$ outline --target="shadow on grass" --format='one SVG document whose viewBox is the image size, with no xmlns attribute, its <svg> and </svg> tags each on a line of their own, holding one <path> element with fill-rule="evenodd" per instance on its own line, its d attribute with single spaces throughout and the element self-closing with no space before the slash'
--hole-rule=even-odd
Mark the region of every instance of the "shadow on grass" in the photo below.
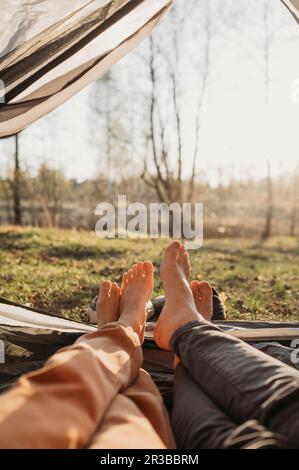
<svg viewBox="0 0 299 470">
<path fill-rule="evenodd" d="M 253 244 L 242 248 L 237 248 L 233 246 L 228 246 L 226 245 L 222 247 L 218 245 L 209 245 L 203 247 L 202 252 L 211 253 L 218 253 L 226 255 L 233 255 L 238 257 L 242 256 L 247 258 L 267 261 L 271 260 L 271 254 L 292 255 L 299 255 L 299 245 L 291 248 L 287 247 L 279 246 L 268 246 L 261 242 L 257 242 Z"/>
<path fill-rule="evenodd" d="M 84 286 L 84 290 L 78 288 L 78 289 L 72 291 L 56 293 L 55 298 L 51 299 L 45 299 L 42 295 L 38 298 L 35 297 L 34 301 L 32 303 L 34 307 L 41 310 L 45 312 L 50 312 L 56 315 L 63 316 L 70 319 L 78 319 L 83 313 L 90 304 L 92 300 L 98 292 L 98 286 L 92 285 L 88 286 Z"/>
<path fill-rule="evenodd" d="M 0 232 L 0 249 L 5 250 L 20 250 L 31 249 L 40 245 L 37 242 L 32 240 L 33 233 L 29 231 L 23 232 L 12 232 L 9 231 L 5 232 Z"/>
<path fill-rule="evenodd" d="M 31 236 L 32 238 L 33 233 L 29 231 L 23 232 L 14 232 L 9 231 L 5 232 L 0 232 L 0 241 L 4 240 L 5 241 L 9 239 L 9 240 L 14 241 L 18 241 L 30 238 Z"/>
<path fill-rule="evenodd" d="M 276 253 L 284 255 L 299 255 L 299 244 L 295 247 L 292 248 L 280 246 L 267 246 L 261 241 L 253 245 L 252 244 L 252 249 L 261 250 L 262 250 L 269 253 Z"/>
<path fill-rule="evenodd" d="M 50 248 L 44 252 L 44 256 L 69 259 L 79 260 L 86 259 L 109 259 L 123 254 L 122 250 L 117 250 L 112 248 L 106 249 L 101 249 L 97 247 L 91 246 L 83 246 L 79 244 L 70 244 L 72 245 L 55 246 Z"/>
</svg>

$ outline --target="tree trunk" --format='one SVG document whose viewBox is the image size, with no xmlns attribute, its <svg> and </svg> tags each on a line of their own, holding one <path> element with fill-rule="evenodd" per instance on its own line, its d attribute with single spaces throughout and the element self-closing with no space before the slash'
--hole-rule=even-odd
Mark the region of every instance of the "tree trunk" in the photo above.
<svg viewBox="0 0 299 470">
<path fill-rule="evenodd" d="M 197 109 L 196 123 L 195 136 L 195 142 L 193 155 L 192 170 L 190 181 L 189 191 L 188 198 L 188 202 L 193 202 L 195 182 L 199 147 L 199 141 L 201 128 L 202 116 L 202 112 L 206 96 L 210 76 L 211 60 L 211 43 L 212 39 L 211 24 L 211 12 L 210 8 L 207 3 L 205 30 L 206 37 L 205 52 L 205 56 L 202 75 L 202 85 L 198 102 Z"/>
<path fill-rule="evenodd" d="M 290 235 L 291 237 L 295 237 L 296 235 L 297 216 L 297 208 L 295 205 L 292 210 L 291 219 L 290 231 Z"/>
<path fill-rule="evenodd" d="M 269 239 L 272 233 L 272 229 L 273 209 L 273 190 L 272 185 L 271 168 L 270 163 L 268 160 L 267 166 L 268 166 L 267 187 L 267 193 L 268 191 L 267 200 L 267 208 L 265 225 L 264 230 L 261 237 L 263 241 Z"/>
<path fill-rule="evenodd" d="M 14 225 L 22 225 L 22 221 L 21 200 L 21 174 L 20 170 L 19 151 L 19 137 L 16 133 L 15 139 L 15 143 L 14 166 L 14 170 L 13 193 L 14 215 Z"/>
</svg>

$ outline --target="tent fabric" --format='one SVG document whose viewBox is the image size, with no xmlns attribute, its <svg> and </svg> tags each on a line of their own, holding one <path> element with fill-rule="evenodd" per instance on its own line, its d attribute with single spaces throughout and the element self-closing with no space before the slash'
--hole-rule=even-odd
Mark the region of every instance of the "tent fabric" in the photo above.
<svg viewBox="0 0 299 470">
<path fill-rule="evenodd" d="M 2 0 L 0 4 L 1 23 L 0 40 L 0 138 L 14 135 L 58 107 L 78 92 L 109 70 L 111 66 L 134 48 L 149 34 L 172 5 L 175 0 L 72 0 L 61 0 L 55 4 L 54 8 L 51 0 Z M 297 20 L 299 20 L 299 0 L 282 0 Z"/>
<path fill-rule="evenodd" d="M 11 326 L 31 328 L 38 328 L 44 330 L 53 330 L 61 332 L 80 333 L 87 333 L 95 331 L 96 327 L 82 323 L 75 322 L 70 320 L 44 314 L 42 315 L 29 309 L 25 309 L 19 306 L 9 305 L 0 303 L 0 325 L 7 326 Z"/>
<path fill-rule="evenodd" d="M 6 327 L 31 328 L 46 331 L 46 330 L 67 333 L 73 333 L 82 334 L 96 331 L 97 327 L 93 325 L 75 321 L 49 314 L 16 304 L 12 303 L 5 303 L 0 301 L 0 325 Z M 288 323 L 276 322 L 257 322 L 235 321 L 217 321 L 216 324 L 228 334 L 239 338 L 245 341 L 258 341 L 275 340 L 288 341 L 299 338 L 299 322 Z M 154 322 L 148 322 L 145 335 L 148 341 L 154 341 L 153 336 Z"/>
<path fill-rule="evenodd" d="M 0 340 L 4 342 L 4 363 L 0 363 L 0 393 L 12 386 L 19 377 L 26 373 L 40 368 L 50 356 L 60 349 L 71 345 L 83 334 L 88 331 L 94 331 L 96 327 L 66 319 L 47 313 L 43 313 L 27 307 L 0 302 Z M 266 330 L 272 329 L 273 334 L 271 342 L 260 342 L 260 340 L 249 340 L 255 347 L 291 366 L 299 368 L 299 364 L 293 364 L 291 360 L 291 354 L 296 350 L 291 347 L 292 334 L 299 329 L 299 322 L 290 323 L 241 321 L 222 321 L 214 323 L 227 332 L 231 330 L 242 332 Z M 173 353 L 168 351 L 162 351 L 156 345 L 152 337 L 154 324 L 149 323 L 147 327 L 143 348 L 144 360 L 143 367 L 152 376 L 164 399 L 166 405 L 170 410 L 172 403 L 172 396 L 174 376 L 173 363 Z M 275 330 L 280 336 L 280 330 L 285 328 L 288 332 L 288 338 L 279 344 L 275 340 Z"/>
<path fill-rule="evenodd" d="M 128 53 L 151 33 L 153 29 L 172 5 L 173 0 L 79 0 L 73 1 L 61 0 L 58 7 L 53 10 L 51 0 L 16 0 L 13 6 L 9 0 L 1 0 L 0 9 L 3 24 L 0 36 L 0 138 L 15 134 L 62 104 L 75 94 L 104 74 L 115 63 Z"/>
<path fill-rule="evenodd" d="M 298 23 L 299 21 L 299 0 L 282 0 L 283 2 L 287 7 L 293 15 L 297 21 Z"/>
</svg>

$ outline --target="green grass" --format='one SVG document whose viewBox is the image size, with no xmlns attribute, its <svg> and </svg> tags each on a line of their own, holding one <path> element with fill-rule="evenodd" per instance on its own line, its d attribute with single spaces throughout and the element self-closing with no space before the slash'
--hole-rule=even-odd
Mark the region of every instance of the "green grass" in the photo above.
<svg viewBox="0 0 299 470">
<path fill-rule="evenodd" d="M 104 279 L 109 278 L 119 282 L 123 271 L 138 260 L 151 259 L 155 266 L 155 295 L 162 293 L 162 288 L 158 273 L 158 269 L 163 249 L 168 241 L 132 240 L 98 240 L 94 233 L 60 230 L 50 230 L 30 228 L 19 229 L 3 226 L 0 230 L 0 295 L 11 300 L 72 318 L 80 319 Z M 235 319 L 267 319 L 281 321 L 299 320 L 299 240 L 288 238 L 274 238 L 263 245 L 254 240 L 235 239 L 207 240 L 202 249 L 190 253 L 193 274 L 193 278 L 207 279 L 221 292 L 226 293 L 228 317 Z"/>
</svg>

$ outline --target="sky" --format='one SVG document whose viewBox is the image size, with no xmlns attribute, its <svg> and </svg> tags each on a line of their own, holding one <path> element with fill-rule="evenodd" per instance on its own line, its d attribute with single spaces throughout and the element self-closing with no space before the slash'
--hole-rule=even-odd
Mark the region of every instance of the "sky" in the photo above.
<svg viewBox="0 0 299 470">
<path fill-rule="evenodd" d="M 204 106 L 200 142 L 198 174 L 215 183 L 220 173 L 225 176 L 244 177 L 249 175 L 255 178 L 263 177 L 266 173 L 266 160 L 271 159 L 272 173 L 291 172 L 299 161 L 298 139 L 299 107 L 299 27 L 286 9 L 277 1 L 275 22 L 282 25 L 272 38 L 270 60 L 270 87 L 268 103 L 266 107 L 263 79 L 262 48 L 262 40 L 256 29 L 255 16 L 246 18 L 237 29 L 233 27 L 227 30 L 225 38 L 220 37 L 215 40 L 215 47 L 218 52 L 214 61 L 214 79 Z M 91 115 L 89 110 L 91 86 L 70 100 L 61 107 L 26 130 L 21 134 L 21 154 L 23 166 L 34 172 L 42 162 L 63 170 L 69 176 L 81 181 L 96 176 L 99 170 L 99 154 L 91 144 L 89 120 Z M 195 79 L 190 72 L 188 90 L 184 97 L 184 149 L 186 176 L 190 167 L 192 153 L 191 148 L 193 133 Z M 12 141 L 3 139 L 0 144 L 1 167 L 3 172 L 9 165 L 9 158 L 13 150 Z M 115 66 L 118 71 L 129 69 L 135 61 L 134 52 Z M 254 37 L 254 44 L 246 40 Z M 252 5 L 260 0 L 251 0 Z M 141 45 L 139 51 L 142 51 L 145 45 Z M 189 47 L 198 47 L 196 43 Z M 163 22 L 159 28 L 163 28 Z"/>
</svg>

